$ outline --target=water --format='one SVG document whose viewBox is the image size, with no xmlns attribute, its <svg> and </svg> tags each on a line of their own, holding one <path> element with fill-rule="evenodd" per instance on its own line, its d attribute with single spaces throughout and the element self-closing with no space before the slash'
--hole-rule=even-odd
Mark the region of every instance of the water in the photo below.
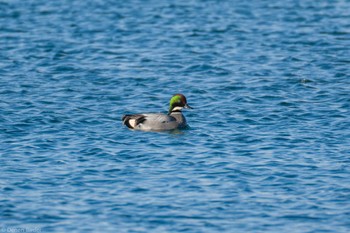
<svg viewBox="0 0 350 233">
<path fill-rule="evenodd" d="M 2 232 L 251 232 L 350 232 L 350 93 L 350 1 L 344 1 L 158 1 L 69 1 L 34 1 L 0 1 L 0 204 L 0 228 Z M 194 109 L 184 112 L 191 128 L 183 131 L 160 133 L 134 132 L 121 125 L 121 115 L 130 113 L 167 111 L 169 98 L 175 93 L 184 93 Z"/>
</svg>

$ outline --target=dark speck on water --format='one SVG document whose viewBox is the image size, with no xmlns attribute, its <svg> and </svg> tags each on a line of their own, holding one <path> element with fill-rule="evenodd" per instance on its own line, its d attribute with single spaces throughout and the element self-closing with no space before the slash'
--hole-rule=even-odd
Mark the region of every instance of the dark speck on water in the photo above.
<svg viewBox="0 0 350 233">
<path fill-rule="evenodd" d="M 302 1 L 207 1 L 191 0 L 109 1 L 105 0 L 79 1 L 74 0 L 48 1 L 0 0 L 0 232 L 311 232 L 350 232 L 350 2 L 346 0 Z M 183 111 L 190 128 L 173 132 L 140 132 L 127 129 L 120 120 L 123 114 L 167 111 L 169 98 L 176 93 L 183 93 L 194 110 Z"/>
</svg>

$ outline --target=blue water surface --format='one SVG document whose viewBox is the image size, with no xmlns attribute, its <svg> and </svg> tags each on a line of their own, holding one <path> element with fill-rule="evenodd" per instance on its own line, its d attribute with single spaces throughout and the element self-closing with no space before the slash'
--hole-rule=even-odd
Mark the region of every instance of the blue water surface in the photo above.
<svg viewBox="0 0 350 233">
<path fill-rule="evenodd" d="M 142 1 L 82 0 L 0 0 L 0 230 L 4 232 L 350 232 L 350 2 L 345 0 L 300 1 L 288 0 L 277 1 L 153 0 Z M 169 98 L 175 93 L 183 93 L 194 110 L 184 112 L 191 129 L 162 133 L 131 131 L 121 124 L 122 114 L 146 112 L 167 112 Z"/>
</svg>

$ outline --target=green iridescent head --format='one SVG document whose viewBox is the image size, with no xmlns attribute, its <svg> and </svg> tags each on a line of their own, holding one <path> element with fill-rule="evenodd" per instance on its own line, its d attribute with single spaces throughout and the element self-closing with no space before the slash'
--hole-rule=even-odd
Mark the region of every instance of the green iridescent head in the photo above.
<svg viewBox="0 0 350 233">
<path fill-rule="evenodd" d="M 192 108 L 187 103 L 186 97 L 184 95 L 180 94 L 174 94 L 170 101 L 169 111 L 169 115 L 172 112 L 176 111 L 180 111 L 184 108 Z"/>
</svg>

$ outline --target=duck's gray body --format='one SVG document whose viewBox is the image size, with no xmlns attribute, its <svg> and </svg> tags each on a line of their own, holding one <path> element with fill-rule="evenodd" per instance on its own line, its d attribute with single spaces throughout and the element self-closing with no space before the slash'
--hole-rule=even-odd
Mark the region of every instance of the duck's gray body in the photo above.
<svg viewBox="0 0 350 233">
<path fill-rule="evenodd" d="M 122 119 L 124 124 L 131 129 L 147 131 L 160 131 L 178 129 L 185 128 L 187 125 L 186 120 L 183 114 L 179 111 L 177 112 L 171 112 L 170 114 L 154 113 L 139 114 L 129 115 L 124 115 Z"/>
<path fill-rule="evenodd" d="M 168 114 L 156 113 L 137 114 L 127 115 L 123 115 L 122 120 L 124 125 L 131 129 L 147 131 L 158 131 L 171 130 L 185 128 L 187 125 L 186 120 L 184 116 L 181 111 L 184 108 L 191 108 L 187 103 L 186 97 L 181 94 L 175 94 L 171 99 Z"/>
</svg>

